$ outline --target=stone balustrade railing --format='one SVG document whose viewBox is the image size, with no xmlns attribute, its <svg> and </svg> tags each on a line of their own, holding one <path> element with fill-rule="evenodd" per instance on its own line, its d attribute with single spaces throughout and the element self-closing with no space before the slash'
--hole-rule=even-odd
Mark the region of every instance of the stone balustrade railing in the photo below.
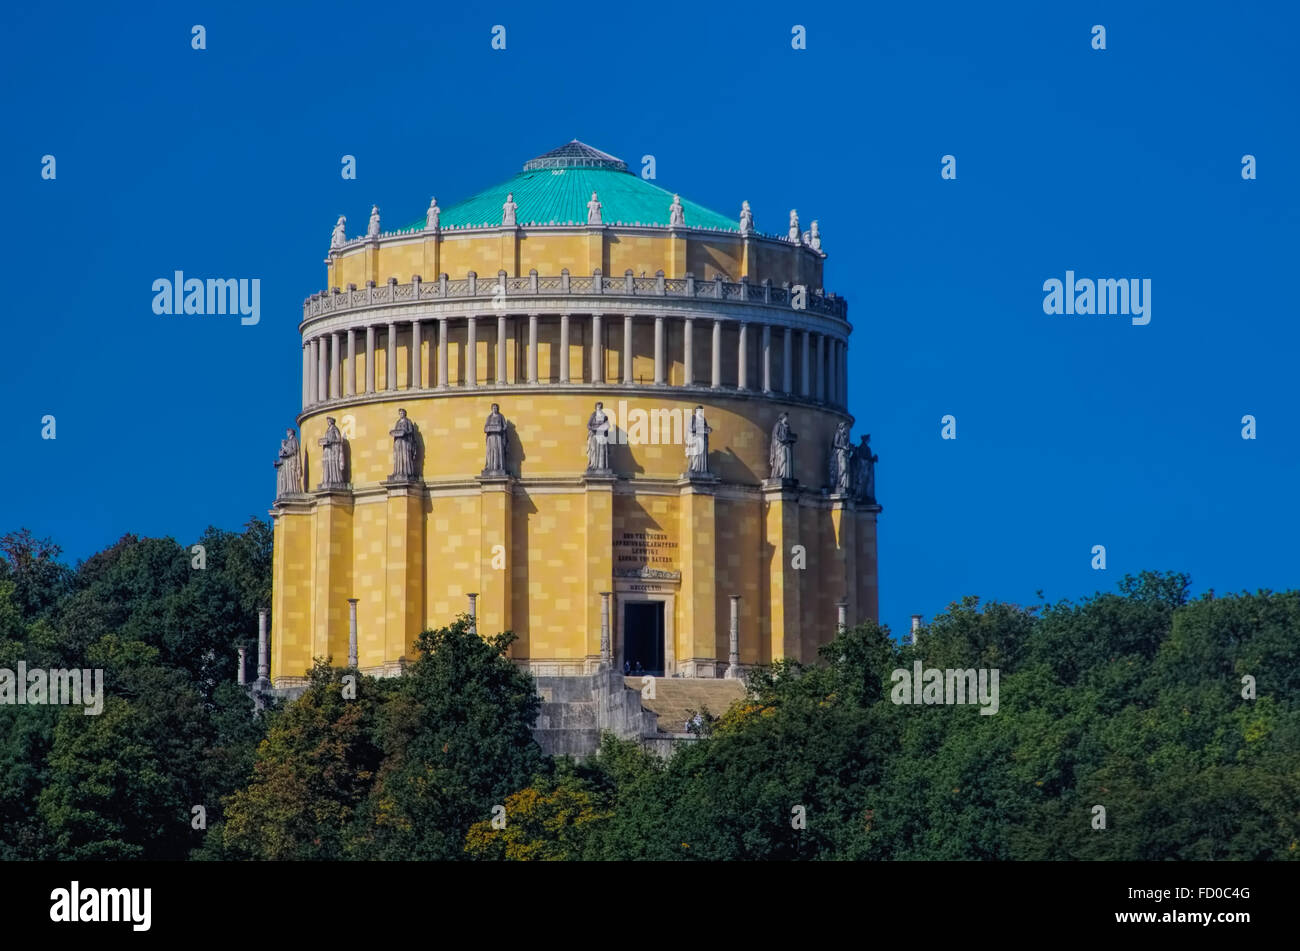
<svg viewBox="0 0 1300 951">
<path fill-rule="evenodd" d="M 525 277 L 508 277 L 504 270 L 493 277 L 480 277 L 472 270 L 464 280 L 451 280 L 444 272 L 437 281 L 424 282 L 417 276 L 408 284 L 399 284 L 394 276 L 383 286 L 369 281 L 364 289 L 352 285 L 314 294 L 304 301 L 304 319 L 371 306 L 405 302 L 504 297 L 511 298 L 564 295 L 665 297 L 745 303 L 789 309 L 800 303 L 795 287 L 786 282 L 774 287 L 770 280 L 729 282 L 722 279 L 698 280 L 689 274 L 683 279 L 667 279 L 661 272 L 650 278 L 636 278 L 630 269 L 621 277 L 603 276 L 598 268 L 591 276 L 572 276 L 566 268 L 558 277 L 539 277 L 535 270 Z M 805 289 L 802 302 L 805 311 L 847 321 L 847 300 L 819 289 Z"/>
</svg>

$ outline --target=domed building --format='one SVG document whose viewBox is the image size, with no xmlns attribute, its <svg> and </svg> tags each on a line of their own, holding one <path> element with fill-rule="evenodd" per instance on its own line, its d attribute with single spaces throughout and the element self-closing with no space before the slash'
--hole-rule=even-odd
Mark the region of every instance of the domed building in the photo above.
<svg viewBox="0 0 1300 951">
<path fill-rule="evenodd" d="M 274 524 L 271 679 L 278 689 L 302 684 L 314 658 L 352 659 L 368 675 L 398 674 L 421 632 L 469 611 L 481 633 L 515 632 L 511 658 L 545 679 L 626 670 L 670 677 L 723 679 L 783 657 L 809 662 L 838 627 L 877 617 L 875 456 L 849 436 L 846 301 L 824 290 L 821 239 L 815 220 L 805 232 L 793 210 L 776 234 L 760 232 L 746 202 L 736 216 L 714 212 L 628 171 L 624 161 L 575 141 L 531 160 L 511 179 L 385 232 L 374 208 L 363 236 L 350 238 L 340 217 L 328 252 L 326 289 L 305 300 L 302 322 L 302 413 L 282 444 Z"/>
</svg>

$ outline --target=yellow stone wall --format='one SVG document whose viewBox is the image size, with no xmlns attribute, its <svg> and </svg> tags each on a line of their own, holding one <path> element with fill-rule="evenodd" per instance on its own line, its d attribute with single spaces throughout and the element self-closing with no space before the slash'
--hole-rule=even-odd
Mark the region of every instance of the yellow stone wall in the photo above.
<svg viewBox="0 0 1300 951">
<path fill-rule="evenodd" d="M 388 347 L 396 346 L 396 386 L 409 385 L 412 340 L 409 321 L 399 321 L 395 342 L 380 328 L 376 336 L 374 376 L 377 394 L 299 418 L 308 489 L 320 483 L 317 441 L 332 414 L 348 439 L 348 472 L 353 491 L 317 494 L 276 505 L 271 677 L 285 683 L 303 676 L 316 656 L 347 660 L 349 597 L 358 598 L 359 664 L 368 672 L 396 673 L 422 628 L 442 625 L 467 609 L 468 593 L 478 593 L 480 632 L 515 631 L 515 659 L 560 664 L 575 674 L 599 652 L 600 591 L 617 591 L 611 624 L 618 639 L 619 597 L 637 599 L 615 575 L 623 533 L 653 531 L 668 539 L 681 581 L 654 586 L 673 597 L 671 652 L 677 663 L 719 674 L 728 661 L 730 594 L 739 594 L 741 664 L 762 664 L 787 655 L 809 662 L 834 632 L 837 598 L 847 598 L 857 619 L 876 616 L 875 514 L 839 509 L 822 497 L 826 450 L 840 414 L 758 396 L 621 389 L 625 353 L 630 345 L 634 381 L 654 379 L 654 322 L 640 315 L 627 342 L 621 313 L 607 311 L 601 324 L 606 386 L 576 391 L 543 385 L 492 392 L 388 393 Z M 384 239 L 331 256 L 328 287 L 452 277 L 539 274 L 589 276 L 597 266 L 607 275 L 715 278 L 821 285 L 822 259 L 803 248 L 730 234 L 578 227 L 567 229 L 492 229 Z M 419 383 L 437 387 L 440 350 L 444 345 L 452 387 L 465 383 L 467 333 L 463 320 L 450 321 L 450 341 L 437 340 L 438 321 L 423 322 Z M 670 428 L 676 411 L 683 427 L 697 402 L 704 402 L 712 431 L 710 463 L 719 485 L 680 484 L 686 463 L 682 435 Z M 599 398 L 632 443 L 610 446 L 611 463 L 620 480 L 585 479 L 585 423 Z M 392 465 L 390 429 L 401 406 L 420 434 L 423 485 L 384 486 Z M 764 490 L 769 433 L 780 411 L 789 410 L 800 492 Z M 512 481 L 479 481 L 484 459 L 483 423 L 494 401 L 511 423 L 508 442 Z M 497 314 L 487 311 L 477 323 L 476 382 L 483 387 L 496 382 Z M 547 315 L 539 319 L 538 374 L 543 384 L 559 381 L 560 318 Z M 509 382 L 525 381 L 528 317 L 510 313 L 504 345 Z M 570 321 L 570 379 L 591 380 L 590 319 Z M 666 383 L 685 383 L 683 324 L 665 321 Z M 695 383 L 711 382 L 712 321 L 702 316 L 693 330 Z M 728 324 L 722 330 L 722 383 L 736 386 L 738 329 Z M 356 331 L 356 361 L 341 347 L 344 377 L 365 390 L 365 331 Z M 761 388 L 761 327 L 749 331 L 748 385 Z M 638 428 L 625 412 L 634 409 L 667 413 L 668 433 Z M 772 384 L 780 388 L 784 364 L 782 335 L 772 334 Z M 806 550 L 806 568 L 791 567 L 793 544 Z M 792 350 L 796 382 L 802 354 L 797 339 Z"/>
<path fill-rule="evenodd" d="M 675 595 L 673 654 L 678 662 L 713 660 L 725 668 L 729 647 L 729 594 L 740 594 L 741 663 L 758 665 L 786 655 L 809 662 L 835 629 L 835 601 L 851 591 L 860 617 L 875 616 L 874 514 L 862 511 L 838 511 L 818 493 L 789 494 L 790 513 L 775 519 L 759 485 L 767 475 L 767 437 L 778 413 L 785 407 L 799 436 L 795 472 L 803 486 L 821 488 L 825 450 L 839 415 L 765 399 L 711 394 L 705 409 L 711 427 L 711 467 L 723 480 L 716 486 L 681 485 L 686 455 L 668 415 L 662 433 L 619 416 L 627 409 L 680 411 L 683 422 L 696 403 L 691 394 L 649 393 L 611 388 L 580 393 L 540 387 L 499 392 L 405 395 L 330 409 L 348 440 L 349 475 L 354 493 L 322 494 L 276 507 L 272 677 L 301 678 L 315 656 L 345 662 L 348 637 L 348 597 L 358 598 L 359 662 L 367 672 L 394 672 L 423 628 L 445 624 L 467 609 L 467 594 L 478 593 L 480 630 L 486 634 L 509 628 L 519 636 L 511 654 L 519 660 L 581 663 L 599 654 L 600 592 L 617 589 L 618 540 L 626 532 L 656 531 L 673 545 L 669 570 L 682 572 L 680 582 L 667 585 Z M 612 445 L 611 464 L 624 477 L 615 483 L 585 480 L 585 424 L 596 398 L 601 398 L 626 434 L 660 444 Z M 420 435 L 425 486 L 394 488 L 382 485 L 392 469 L 390 427 L 403 407 Z M 479 483 L 484 456 L 483 423 L 494 400 L 508 419 L 512 484 Z M 325 412 L 310 412 L 300 420 L 309 488 L 320 480 L 317 440 L 325 430 Z M 807 569 L 789 569 L 791 543 L 806 548 Z"/>
<path fill-rule="evenodd" d="M 568 230 L 490 229 L 460 232 L 452 231 L 381 239 L 377 246 L 365 244 L 332 256 L 327 269 L 327 286 L 345 288 L 351 283 L 362 289 L 370 279 L 383 286 L 391 276 L 406 284 L 418 273 L 424 281 L 435 281 L 442 272 L 461 280 L 472 270 L 482 279 L 495 278 L 501 269 L 512 277 L 526 276 L 532 268 L 542 276 L 558 276 L 566 267 L 573 276 L 590 276 L 598 266 L 606 276 L 621 276 L 630 268 L 635 276 L 652 278 L 661 269 L 667 278 L 683 279 L 689 271 L 698 280 L 713 280 L 718 274 L 733 282 L 745 275 L 757 283 L 768 277 L 778 287 L 784 282 L 803 283 L 814 289 L 822 286 L 822 259 L 805 248 L 757 238 L 749 240 L 749 258 L 745 258 L 744 243 L 738 234 L 682 231 L 675 238 L 666 231 L 630 230 L 612 227 Z"/>
</svg>

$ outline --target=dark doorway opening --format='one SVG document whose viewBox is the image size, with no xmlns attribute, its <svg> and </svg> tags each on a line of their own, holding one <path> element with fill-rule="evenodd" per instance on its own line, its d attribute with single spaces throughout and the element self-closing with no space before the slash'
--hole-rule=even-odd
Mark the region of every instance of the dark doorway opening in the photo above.
<svg viewBox="0 0 1300 951">
<path fill-rule="evenodd" d="M 624 606 L 624 622 L 623 637 L 625 672 L 634 675 L 646 674 L 663 677 L 665 656 L 664 639 L 664 602 L 626 602 Z"/>
</svg>

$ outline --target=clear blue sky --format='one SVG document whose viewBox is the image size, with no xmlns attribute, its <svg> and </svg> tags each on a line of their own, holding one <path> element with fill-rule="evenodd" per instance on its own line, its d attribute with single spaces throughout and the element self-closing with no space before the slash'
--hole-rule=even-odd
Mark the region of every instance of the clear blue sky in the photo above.
<svg viewBox="0 0 1300 951">
<path fill-rule="evenodd" d="M 759 229 L 782 232 L 789 207 L 819 221 L 828 255 L 826 285 L 851 301 L 851 410 L 879 453 L 881 619 L 900 629 L 914 610 L 929 617 L 963 594 L 1024 602 L 1086 595 L 1142 568 L 1188 570 L 1198 589 L 1294 588 L 1297 575 L 1297 224 L 1297 12 L 1293 3 L 735 4 L 282 4 L 146 3 L 118 12 L 99 4 L 17 5 L 2 43 L 5 323 L 0 531 L 25 525 L 82 559 L 128 531 L 193 540 L 209 523 L 232 529 L 270 507 L 277 441 L 300 407 L 299 305 L 325 282 L 323 259 L 337 214 L 359 233 L 374 202 L 390 226 L 419 219 L 432 193 L 444 205 L 514 173 L 525 160 L 575 137 L 633 162 L 654 153 L 660 184 L 725 213 L 750 200 Z M 262 278 L 262 323 L 153 315 L 151 282 L 178 269 L 199 276 Z M 1140 328 L 1121 318 L 1045 316 L 1042 283 L 1070 269 L 1080 276 L 1152 279 L 1152 323 Z M 358 157 L 358 180 L 340 179 L 341 155 Z M 957 180 L 940 180 L 941 155 L 957 156 Z M 190 27 L 207 27 L 207 51 L 190 50 Z M 1244 153 L 1258 157 L 1258 181 L 1241 180 Z M 40 179 L 41 155 L 56 155 L 57 180 Z M 957 441 L 939 439 L 944 414 L 957 417 Z M 507 50 L 490 49 L 492 25 L 507 26 Z M 1258 440 L 1240 438 L 1242 415 L 1258 418 Z M 792 25 L 807 27 L 808 50 L 791 50 Z M 57 417 L 57 440 L 39 438 L 44 414 Z M 1107 27 L 1107 50 L 1090 48 L 1092 25 Z M 1107 571 L 1089 567 L 1095 544 L 1107 546 Z"/>
</svg>

